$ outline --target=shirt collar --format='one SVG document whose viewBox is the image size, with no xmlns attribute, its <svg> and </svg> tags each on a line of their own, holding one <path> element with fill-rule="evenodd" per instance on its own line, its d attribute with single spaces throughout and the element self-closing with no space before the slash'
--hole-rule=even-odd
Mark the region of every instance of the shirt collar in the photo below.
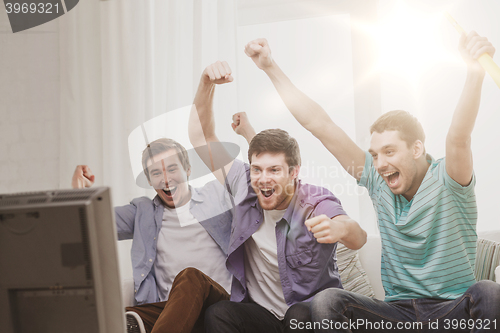
<svg viewBox="0 0 500 333">
<path fill-rule="evenodd" d="M 432 167 L 435 162 L 435 160 L 430 154 L 426 154 L 426 160 L 429 164 L 428 168 L 424 177 L 421 182 L 417 191 L 413 197 L 408 201 L 402 194 L 398 195 L 405 205 L 406 204 L 413 203 L 415 198 L 420 192 L 423 183 L 430 177 L 432 177 L 431 171 Z"/>
<path fill-rule="evenodd" d="M 159 206 L 163 206 L 163 204 L 161 200 L 158 195 L 158 194 L 154 197 L 153 201 L 154 205 L 158 207 Z"/>
<path fill-rule="evenodd" d="M 198 191 L 196 188 L 191 188 L 193 187 L 189 186 L 189 189 L 191 193 L 191 200 L 198 202 L 200 202 L 200 203 L 204 201 L 203 197 Z"/>
<path fill-rule="evenodd" d="M 300 180 L 298 178 L 296 184 L 294 194 L 287 208 L 283 217 L 288 224 L 290 224 L 290 221 L 293 215 L 294 210 L 297 204 L 297 199 L 300 192 L 301 188 L 302 185 Z"/>
<path fill-rule="evenodd" d="M 426 159 L 431 165 L 435 163 L 435 159 L 429 154 L 426 154 Z"/>
</svg>

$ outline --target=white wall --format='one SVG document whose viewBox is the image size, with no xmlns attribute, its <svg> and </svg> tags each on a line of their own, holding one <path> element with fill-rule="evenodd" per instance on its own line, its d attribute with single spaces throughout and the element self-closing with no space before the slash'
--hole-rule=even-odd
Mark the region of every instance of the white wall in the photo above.
<svg viewBox="0 0 500 333">
<path fill-rule="evenodd" d="M 370 123 L 381 113 L 397 109 L 408 110 L 419 118 L 427 135 L 426 146 L 428 152 L 437 159 L 444 156 L 446 134 L 465 79 L 465 66 L 457 51 L 458 35 L 442 14 L 448 10 L 467 31 L 473 29 L 488 37 L 499 50 L 495 58 L 499 63 L 500 45 L 500 27 L 496 14 L 500 12 L 500 2 L 493 0 L 478 1 L 424 0 L 379 0 L 375 22 L 369 22 L 360 17 L 357 6 L 369 3 L 355 0 L 350 4 L 340 1 L 337 6 L 320 0 L 306 1 L 289 1 L 281 0 L 256 2 L 241 0 L 239 39 L 240 47 L 253 38 L 268 37 L 275 58 L 296 85 L 321 105 L 364 150 L 369 146 L 368 129 Z M 240 73 L 239 99 L 240 111 L 247 111 L 258 130 L 271 127 L 279 127 L 289 130 L 299 141 L 305 163 L 315 162 L 316 168 L 336 168 L 338 164 L 317 140 L 310 137 L 289 114 L 266 76 L 260 71 L 242 54 L 238 61 Z M 494 143 L 500 139 L 500 132 L 496 128 L 500 121 L 500 92 L 490 77 L 486 77 L 483 89 L 481 107 L 473 135 L 474 166 L 477 179 L 476 190 L 479 214 L 478 230 L 499 229 L 495 208 L 495 188 L 500 185 L 500 174 L 494 169 L 500 160 Z M 348 213 L 359 220 L 362 226 L 370 232 L 377 232 L 371 204 L 365 200 L 366 194 L 362 194 L 358 203 L 349 194 L 352 185 L 342 172 L 336 180 L 326 177 L 326 186 L 340 197 Z M 353 67 L 360 57 L 376 64 L 365 73 L 367 77 L 379 74 L 379 81 L 374 81 L 371 88 L 380 94 L 380 105 L 364 108 L 353 107 L 352 92 L 358 89 L 359 80 L 353 79 Z M 375 41 L 380 51 L 360 55 L 352 52 L 351 47 L 360 35 Z M 324 16 L 337 9 L 336 15 Z M 338 24 L 341 17 L 348 24 Z M 345 89 L 332 89 L 336 84 Z M 316 183 L 318 179 L 306 179 Z M 317 25 L 315 32 L 311 25 Z M 342 58 L 347 54 L 349 59 Z"/>
<path fill-rule="evenodd" d="M 241 26 L 238 31 L 238 45 L 242 50 L 246 43 L 257 38 L 266 38 L 271 48 L 273 58 L 296 85 L 300 89 L 323 107 L 351 137 L 355 138 L 355 127 L 351 43 L 349 14 L 344 14 L 255 24 Z M 300 144 L 302 163 L 300 177 L 303 181 L 325 187 L 334 193 L 341 201 L 346 212 L 355 220 L 360 221 L 358 196 L 364 194 L 365 190 L 357 186 L 355 180 L 346 173 L 337 161 L 316 138 L 301 126 L 288 111 L 269 79 L 243 52 L 239 52 L 235 77 L 239 80 L 238 99 L 239 111 L 245 111 L 257 132 L 270 128 L 280 128 L 289 132 Z M 375 221 L 362 221 L 368 229 Z"/>
<path fill-rule="evenodd" d="M 401 2 L 416 13 L 419 18 L 428 19 L 428 26 L 415 29 L 402 22 L 395 21 L 400 30 L 410 29 L 419 31 L 419 34 L 404 34 L 410 41 L 401 41 L 395 38 L 391 50 L 381 50 L 381 55 L 392 61 L 401 61 L 400 66 L 388 66 L 381 74 L 381 103 L 383 112 L 399 109 L 407 110 L 419 118 L 426 134 L 426 151 L 437 159 L 445 156 L 445 140 L 452 116 L 465 81 L 466 69 L 457 49 L 459 35 L 447 20 L 442 16 L 436 16 L 443 10 L 447 10 L 466 31 L 473 30 L 488 38 L 497 48 L 495 59 L 500 64 L 500 27 L 497 16 L 500 11 L 500 2 L 495 0 L 471 1 L 453 1 L 407 0 Z M 474 168 L 477 180 L 476 191 L 478 210 L 478 231 L 500 229 L 496 208 L 497 202 L 496 190 L 500 185 L 500 174 L 497 169 L 500 159 L 496 145 L 500 140 L 500 132 L 498 128 L 500 121 L 500 90 L 487 74 L 483 85 L 481 105 L 472 137 L 472 147 L 474 159 Z M 379 18 L 383 19 L 391 9 L 398 5 L 398 1 L 384 0 L 379 7 Z M 403 17 L 411 25 L 412 17 Z"/>
<path fill-rule="evenodd" d="M 58 188 L 59 158 L 59 46 L 57 20 L 26 31 L 13 34 L 5 11 L 0 9 L 0 175 L 0 193 L 32 191 Z"/>
<path fill-rule="evenodd" d="M 346 129 L 353 138 L 358 136 L 354 129 L 360 116 L 353 116 L 352 92 L 348 89 L 352 79 L 348 69 L 351 65 L 348 34 L 353 32 L 347 25 L 336 24 L 348 19 L 349 1 L 281 1 L 271 8 L 268 1 L 241 1 L 241 4 L 252 7 L 240 12 L 239 22 L 244 24 L 238 31 L 237 49 L 243 57 L 233 67 L 242 73 L 235 73 L 238 89 L 238 111 L 248 111 L 257 130 L 281 125 L 299 139 L 304 154 L 304 166 L 315 164 L 319 175 L 321 164 L 328 167 L 337 166 L 336 162 L 319 143 L 301 128 L 286 111 L 268 80 L 242 53 L 243 45 L 252 38 L 262 36 L 266 28 L 277 58 L 295 83 L 323 105 Z M 12 34 L 5 11 L 0 11 L 0 172 L 0 193 L 42 190 L 52 188 L 67 187 L 69 183 L 59 184 L 59 146 L 66 140 L 59 135 L 60 108 L 59 101 L 59 45 L 57 20 L 20 33 Z M 415 113 L 421 121 L 427 134 L 427 149 L 436 158 L 444 156 L 444 138 L 463 83 L 465 70 L 456 55 L 457 34 L 445 20 L 436 32 L 446 51 L 456 56 L 450 63 L 439 61 L 423 69 L 417 81 L 408 82 L 406 77 L 389 72 L 382 73 L 380 89 L 381 99 L 380 106 L 373 106 L 385 112 L 394 109 L 405 109 Z M 479 213 L 478 230 L 498 229 L 495 207 L 496 189 L 500 184 L 500 176 L 496 169 L 499 161 L 495 144 L 500 138 L 500 131 L 496 128 L 500 121 L 500 91 L 487 76 L 483 90 L 483 100 L 473 136 L 473 144 Z M 466 30 L 473 29 L 488 36 L 500 50 L 500 32 L 497 15 L 500 11 L 500 2 L 496 0 L 473 1 L 469 0 L 453 1 L 449 0 L 423 1 L 408 0 L 404 2 L 423 12 L 431 13 L 444 9 L 448 9 Z M 279 30 L 289 13 L 282 8 L 291 8 L 290 4 L 301 4 L 305 18 L 322 16 L 312 2 L 337 6 L 345 13 L 329 21 L 326 16 L 318 20 L 330 25 L 317 40 L 314 34 L 322 34 L 312 29 L 300 32 L 300 24 L 306 20 L 295 18 L 296 32 Z M 363 211 L 372 210 L 369 204 L 358 202 L 348 196 L 343 198 L 332 179 L 331 189 L 340 196 L 349 214 L 355 217 L 363 215 Z M 234 110 L 229 110 L 217 118 L 221 139 L 230 141 L 239 140 L 230 130 L 229 121 L 221 122 Z M 324 84 L 325 90 L 332 91 L 341 85 L 342 98 L 331 99 L 317 90 L 315 84 Z M 387 9 L 397 1 L 381 0 L 379 17 L 383 17 Z M 314 62 L 327 57 L 334 65 L 322 70 Z M 353 182 L 341 171 L 339 181 L 346 186 L 345 194 Z M 362 224 L 369 230 L 375 230 L 374 220 L 362 216 Z M 223 94 L 231 89 L 222 87 L 218 90 L 216 104 L 224 104 Z M 275 116 L 258 116 L 275 107 L 280 110 Z M 335 40 L 342 43 L 343 49 L 334 48 L 327 40 Z M 300 55 L 293 52 L 305 46 L 312 49 Z M 296 71 L 301 61 L 312 59 L 310 63 Z M 268 25 L 273 15 L 279 16 L 281 21 Z M 275 10 L 259 11 L 258 4 Z M 260 25 L 251 25 L 256 17 L 261 17 Z M 248 110 L 259 105 L 266 105 L 261 110 Z M 320 49 L 322 54 L 315 56 L 312 50 Z M 313 176 L 309 180 L 317 183 L 321 181 Z M 366 142 L 357 141 L 366 149 Z M 332 73 L 340 70 L 338 78 Z M 339 110 L 348 110 L 343 119 L 343 113 Z M 302 40 L 296 37 L 303 32 Z M 263 84 L 257 86 L 255 79 Z M 366 114 L 360 118 L 374 116 Z"/>
</svg>

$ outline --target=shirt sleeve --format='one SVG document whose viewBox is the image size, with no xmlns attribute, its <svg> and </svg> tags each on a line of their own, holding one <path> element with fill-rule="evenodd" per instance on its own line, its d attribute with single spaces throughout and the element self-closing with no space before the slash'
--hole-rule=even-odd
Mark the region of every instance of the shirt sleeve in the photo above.
<svg viewBox="0 0 500 333">
<path fill-rule="evenodd" d="M 439 168 L 440 172 L 443 176 L 443 182 L 446 188 L 448 189 L 457 196 L 461 198 L 466 199 L 475 194 L 474 190 L 476 182 L 475 172 L 473 172 L 471 181 L 467 186 L 463 186 L 450 177 L 446 170 L 446 162 L 444 157 L 439 163 Z"/>
<path fill-rule="evenodd" d="M 137 208 L 134 204 L 130 204 L 123 206 L 115 207 L 115 216 L 118 238 L 119 240 L 132 239 L 133 237 L 135 218 Z"/>
<path fill-rule="evenodd" d="M 231 195 L 235 205 L 237 205 L 246 198 L 249 189 L 250 183 L 249 169 L 249 165 L 237 159 L 235 159 L 228 174 L 227 174 L 225 187 L 229 187 L 229 191 Z"/>
<path fill-rule="evenodd" d="M 379 174 L 377 173 L 373 164 L 373 158 L 371 154 L 365 151 L 365 163 L 362 174 L 359 180 L 357 181 L 358 185 L 367 188 L 370 196 L 372 196 L 376 190 L 378 186 L 377 185 L 380 180 Z"/>
<path fill-rule="evenodd" d="M 332 218 L 339 215 L 347 215 L 342 206 L 340 200 L 339 200 L 335 197 L 323 200 L 317 204 L 313 211 L 310 218 L 324 214 L 330 218 Z"/>
</svg>

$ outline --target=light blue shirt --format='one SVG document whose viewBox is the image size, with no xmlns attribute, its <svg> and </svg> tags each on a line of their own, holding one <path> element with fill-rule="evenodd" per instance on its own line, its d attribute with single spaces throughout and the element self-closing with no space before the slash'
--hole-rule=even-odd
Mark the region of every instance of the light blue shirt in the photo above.
<svg viewBox="0 0 500 333">
<path fill-rule="evenodd" d="M 119 240 L 133 239 L 131 253 L 136 304 L 154 303 L 160 301 L 157 289 L 156 278 L 154 270 L 154 262 L 156 258 L 156 253 L 158 236 L 161 229 L 164 207 L 157 195 L 153 200 L 146 197 L 136 198 L 128 205 L 115 208 L 116 222 Z M 200 223 L 219 246 L 225 255 L 227 255 L 233 215 L 232 198 L 224 186 L 215 180 L 200 188 L 190 188 L 191 193 L 190 212 Z M 247 190 L 247 181 L 245 173 L 239 172 L 244 163 L 236 159 L 227 176 L 226 186 L 230 188 L 233 194 L 239 186 Z M 206 261 L 212 259 L 204 257 L 200 252 L 200 260 Z"/>
<path fill-rule="evenodd" d="M 446 173 L 445 158 L 436 161 L 427 154 L 430 165 L 417 192 L 409 203 L 402 195 L 394 195 L 384 180 L 374 168 L 372 154 L 366 153 L 365 165 L 359 184 L 367 188 L 377 215 L 382 245 L 381 270 L 382 279 L 387 301 L 421 298 L 454 299 L 459 297 L 475 282 L 474 271 L 476 256 L 476 240 L 477 206 L 474 192 L 475 176 L 468 186 L 461 186 Z"/>
</svg>

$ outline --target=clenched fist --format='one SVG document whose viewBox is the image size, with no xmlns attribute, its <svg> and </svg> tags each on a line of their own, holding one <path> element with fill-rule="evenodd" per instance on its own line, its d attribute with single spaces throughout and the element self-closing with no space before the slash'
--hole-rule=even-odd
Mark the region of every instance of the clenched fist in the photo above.
<svg viewBox="0 0 500 333">
<path fill-rule="evenodd" d="M 342 215 L 337 216 L 332 219 L 328 218 L 326 215 L 322 214 L 305 221 L 305 225 L 307 226 L 308 230 L 312 232 L 318 243 L 335 243 L 343 239 L 347 232 L 344 223 L 341 222 L 342 218 Z"/>
<path fill-rule="evenodd" d="M 202 82 L 207 83 L 222 84 L 232 82 L 233 80 L 231 68 L 229 66 L 226 61 L 218 61 L 206 67 L 202 74 Z"/>
<path fill-rule="evenodd" d="M 95 177 L 92 172 L 90 168 L 86 165 L 78 165 L 76 168 L 72 178 L 72 188 L 86 188 L 91 187 L 94 183 Z"/>
<path fill-rule="evenodd" d="M 268 43 L 266 39 L 257 39 L 250 42 L 246 45 L 244 50 L 245 54 L 251 58 L 257 66 L 259 68 L 263 70 L 269 67 L 273 64 L 273 60 L 271 56 L 271 51 Z"/>
<path fill-rule="evenodd" d="M 246 112 L 239 112 L 235 114 L 234 114 L 232 118 L 233 121 L 231 125 L 233 130 L 239 135 L 241 135 L 247 139 L 247 141 L 251 141 L 251 137 L 252 139 L 254 135 L 255 137 L 255 131 L 248 119 Z"/>
<path fill-rule="evenodd" d="M 458 48 L 462 57 L 468 66 L 470 70 L 476 71 L 484 73 L 483 69 L 477 61 L 477 60 L 482 54 L 486 53 L 493 57 L 496 50 L 486 37 L 479 36 L 476 31 L 470 31 L 467 35 L 463 32 L 460 39 Z"/>
</svg>

